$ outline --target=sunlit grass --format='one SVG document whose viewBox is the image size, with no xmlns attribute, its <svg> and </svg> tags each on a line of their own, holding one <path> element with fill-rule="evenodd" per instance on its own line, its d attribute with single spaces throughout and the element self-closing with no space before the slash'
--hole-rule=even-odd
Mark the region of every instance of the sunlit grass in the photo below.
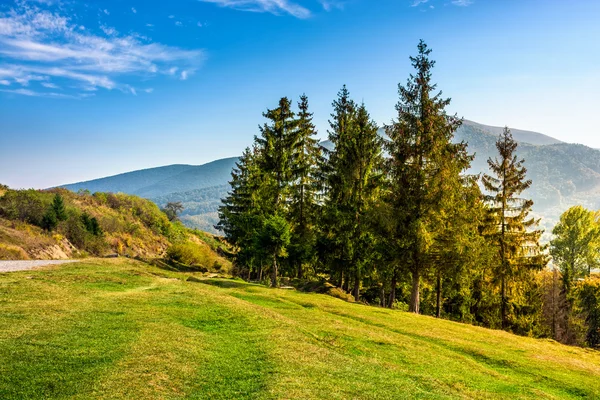
<svg viewBox="0 0 600 400">
<path fill-rule="evenodd" d="M 207 280 L 201 283 L 184 280 L 191 275 L 167 271 L 129 260 L 99 261 L 0 275 L 0 399 L 52 398 L 193 399 L 308 399 L 489 398 L 593 398 L 600 393 L 600 354 L 595 351 L 564 346 L 550 341 L 518 337 L 506 333 L 395 311 L 351 304 L 327 296 L 272 289 L 235 280 Z"/>
</svg>

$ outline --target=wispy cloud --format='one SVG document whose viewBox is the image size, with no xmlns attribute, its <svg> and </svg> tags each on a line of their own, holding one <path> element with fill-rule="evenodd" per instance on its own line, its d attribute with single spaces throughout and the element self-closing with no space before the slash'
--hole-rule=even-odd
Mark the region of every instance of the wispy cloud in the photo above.
<svg viewBox="0 0 600 400">
<path fill-rule="evenodd" d="M 473 4 L 473 0 L 452 0 L 452 4 L 457 6 L 461 6 L 465 7 L 470 5 Z"/>
<path fill-rule="evenodd" d="M 324 10 L 329 12 L 335 9 L 343 10 L 344 6 L 344 2 L 339 0 L 320 0 L 320 2 Z"/>
<path fill-rule="evenodd" d="M 40 92 L 39 90 L 56 89 L 62 81 L 71 82 L 65 87 L 74 87 L 85 92 L 95 91 L 99 88 L 108 90 L 117 89 L 132 94 L 136 92 L 132 81 L 139 79 L 146 80 L 159 75 L 174 75 L 171 69 L 189 71 L 184 75 L 179 73 L 178 78 L 184 80 L 201 65 L 204 55 L 203 50 L 187 50 L 154 42 L 141 35 L 133 33 L 122 35 L 115 28 L 105 25 L 100 26 L 100 33 L 94 33 L 88 29 L 80 29 L 80 25 L 72 22 L 70 18 L 48 9 L 41 9 L 46 3 L 39 6 L 19 1 L 14 8 L 0 14 L 0 78 L 3 86 L 10 86 L 9 93 L 33 96 L 81 98 L 88 97 L 89 93 L 71 95 L 63 93 Z M 37 82 L 38 91 L 28 87 L 32 82 Z"/>
<path fill-rule="evenodd" d="M 137 12 L 136 8 L 132 7 L 131 9 L 134 14 L 138 13 Z"/>
<path fill-rule="evenodd" d="M 424 4 L 428 2 L 430 0 L 413 0 L 411 7 L 416 7 L 422 4 Z"/>
<path fill-rule="evenodd" d="M 79 99 L 87 97 L 93 96 L 93 94 L 86 94 L 86 93 L 74 95 L 52 92 L 42 92 L 26 89 L 21 88 L 19 89 L 0 89 L 0 93 L 1 92 L 26 96 L 35 97 L 57 98 L 72 99 Z"/>
<path fill-rule="evenodd" d="M 222 7 L 226 7 L 244 11 L 267 13 L 276 14 L 274 15 L 288 14 L 298 18 L 307 18 L 311 16 L 310 10 L 300 5 L 288 0 L 199 0 L 199 1 L 216 4 Z"/>
</svg>

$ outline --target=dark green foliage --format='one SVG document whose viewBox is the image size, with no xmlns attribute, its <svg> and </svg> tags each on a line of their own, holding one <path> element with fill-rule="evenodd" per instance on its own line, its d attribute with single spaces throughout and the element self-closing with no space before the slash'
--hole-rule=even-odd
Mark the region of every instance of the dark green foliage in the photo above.
<svg viewBox="0 0 600 400">
<path fill-rule="evenodd" d="M 292 226 L 293 235 L 292 244 L 289 249 L 289 263 L 296 269 L 298 277 L 302 277 L 304 266 L 314 259 L 315 255 L 314 249 L 316 238 L 316 214 L 318 207 L 317 201 L 318 193 L 318 165 L 322 151 L 315 136 L 317 132 L 312 120 L 312 114 L 308 110 L 308 96 L 302 95 L 298 104 L 298 113 L 297 128 L 295 132 L 291 154 L 292 179 L 290 183 L 289 214 L 289 219 Z"/>
<path fill-rule="evenodd" d="M 51 231 L 55 230 L 58 225 L 58 219 L 55 211 L 51 206 L 46 212 L 42 218 L 40 226 L 43 229 L 50 232 Z"/>
<path fill-rule="evenodd" d="M 100 226 L 96 217 L 90 217 L 89 213 L 84 212 L 81 216 L 81 220 L 87 232 L 95 236 L 101 236 L 102 234 L 102 230 Z"/>
<path fill-rule="evenodd" d="M 67 214 L 64 203 L 64 200 L 60 193 L 56 193 L 53 200 L 51 208 L 52 208 L 56 217 L 57 221 L 65 221 L 67 218 Z"/>
<path fill-rule="evenodd" d="M 330 123 L 331 129 L 329 133 L 330 141 L 336 145 L 333 150 L 327 152 L 328 158 L 324 164 L 322 173 L 325 178 L 323 215 L 326 222 L 323 232 L 335 250 L 334 254 L 325 260 L 337 275 L 342 284 L 348 286 L 352 281 L 352 290 L 355 300 L 359 301 L 361 281 L 370 274 L 375 258 L 375 243 L 371 212 L 378 200 L 383 177 L 382 141 L 378 135 L 377 125 L 371 120 L 364 104 L 358 106 L 350 99 L 348 89 L 344 86 L 338 95 L 338 99 L 333 103 L 334 109 Z"/>
</svg>

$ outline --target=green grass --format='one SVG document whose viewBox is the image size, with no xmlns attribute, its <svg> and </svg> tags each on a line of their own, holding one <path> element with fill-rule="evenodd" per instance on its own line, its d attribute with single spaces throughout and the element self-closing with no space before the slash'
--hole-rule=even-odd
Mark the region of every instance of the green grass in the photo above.
<svg viewBox="0 0 600 400">
<path fill-rule="evenodd" d="M 170 272 L 129 260 L 102 260 L 0 275 L 0 399 L 107 399 L 301 399 L 524 398 L 539 399 L 600 397 L 600 353 L 559 344 L 401 312 L 352 304 L 328 296 L 271 289 L 234 280 L 185 281 L 191 275 Z"/>
</svg>

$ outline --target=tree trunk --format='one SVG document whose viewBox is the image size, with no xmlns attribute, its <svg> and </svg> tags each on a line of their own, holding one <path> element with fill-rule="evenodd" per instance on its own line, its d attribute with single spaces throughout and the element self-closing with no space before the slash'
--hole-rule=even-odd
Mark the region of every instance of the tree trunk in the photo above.
<svg viewBox="0 0 600 400">
<path fill-rule="evenodd" d="M 358 272 L 355 275 L 353 291 L 354 300 L 358 302 L 360 297 L 360 280 Z"/>
<path fill-rule="evenodd" d="M 507 309 L 506 311 L 506 306 L 507 300 L 506 302 L 505 282 L 505 278 L 506 277 L 502 276 L 501 283 L 501 323 L 502 329 L 506 329 L 507 325 L 506 316 Z"/>
<path fill-rule="evenodd" d="M 441 274 L 439 271 L 437 275 L 436 296 L 436 317 L 439 318 L 441 317 L 441 307 L 442 287 Z"/>
<path fill-rule="evenodd" d="M 392 278 L 390 292 L 389 298 L 388 307 L 391 308 L 394 306 L 396 299 L 396 294 L 397 278 L 395 268 L 394 271 Z"/>
<path fill-rule="evenodd" d="M 344 275 L 342 270 L 341 269 L 338 275 L 338 281 L 336 286 L 342 290 L 343 284 Z"/>
<path fill-rule="evenodd" d="M 277 287 L 278 268 L 277 263 L 277 258 L 275 254 L 273 257 L 273 267 L 271 279 L 271 287 Z"/>
<path fill-rule="evenodd" d="M 252 270 L 250 266 L 248 268 L 248 276 L 247 280 L 250 281 L 251 279 L 251 272 Z"/>
<path fill-rule="evenodd" d="M 302 262 L 298 262 L 297 269 L 297 275 L 298 279 L 303 279 L 303 275 Z"/>
<path fill-rule="evenodd" d="M 412 286 L 411 299 L 409 307 L 409 311 L 414 313 L 419 314 L 420 296 L 420 278 L 419 271 L 416 267 L 412 273 Z"/>
<path fill-rule="evenodd" d="M 261 282 L 262 282 L 262 277 L 263 271 L 262 262 L 261 260 L 261 264 L 259 268 L 258 281 Z"/>
<path fill-rule="evenodd" d="M 349 275 L 347 272 L 344 277 L 344 281 L 342 287 L 343 290 L 347 293 L 349 293 Z"/>
</svg>

